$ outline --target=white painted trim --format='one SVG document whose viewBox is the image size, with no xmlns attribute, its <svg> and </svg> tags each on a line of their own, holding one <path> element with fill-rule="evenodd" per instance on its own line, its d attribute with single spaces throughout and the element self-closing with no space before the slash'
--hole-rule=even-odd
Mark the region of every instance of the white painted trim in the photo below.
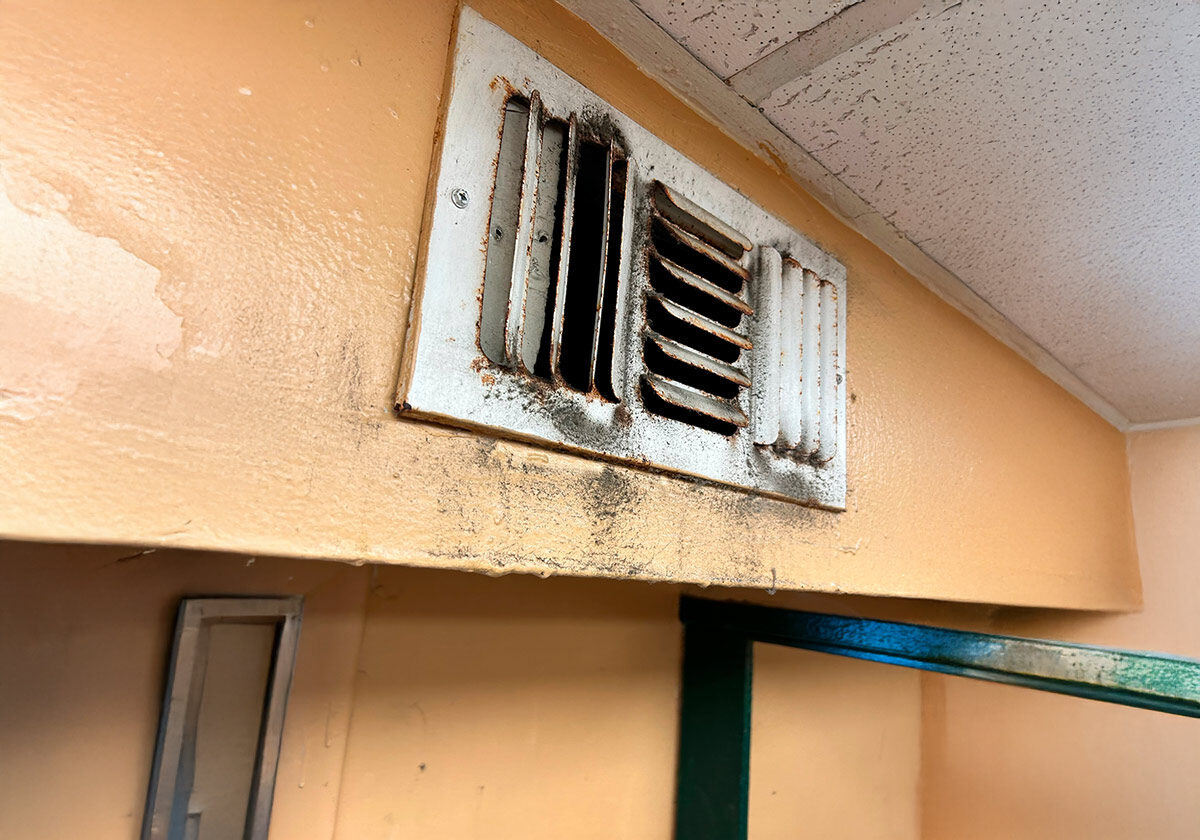
<svg viewBox="0 0 1200 840">
<path fill-rule="evenodd" d="M 1130 423 L 1125 429 L 1126 433 L 1146 432 L 1182 428 L 1200 425 L 1200 417 L 1191 417 L 1172 420 Z"/>
<path fill-rule="evenodd" d="M 760 158 L 787 173 L 841 221 L 863 235 L 913 275 L 917 280 L 1010 348 L 1116 428 L 1125 432 L 1131 425 L 1126 416 L 946 268 L 915 245 L 861 197 L 830 172 L 656 24 L 630 0 L 557 0 L 560 4 L 592 26 L 646 72 Z"/>
<path fill-rule="evenodd" d="M 860 0 L 760 58 L 727 79 L 728 84 L 752 103 L 760 103 L 781 86 L 809 73 L 818 66 L 847 51 L 863 41 L 898 25 L 912 16 L 924 5 L 925 0 Z"/>
</svg>

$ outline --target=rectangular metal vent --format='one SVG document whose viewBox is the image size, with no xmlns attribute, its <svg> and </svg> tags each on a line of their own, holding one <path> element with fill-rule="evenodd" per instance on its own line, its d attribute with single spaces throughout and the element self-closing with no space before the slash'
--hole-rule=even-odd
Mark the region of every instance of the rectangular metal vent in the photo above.
<svg viewBox="0 0 1200 840">
<path fill-rule="evenodd" d="M 845 497 L 845 272 L 843 266 L 793 229 L 699 167 L 469 8 L 462 9 L 452 80 L 398 400 L 405 413 L 735 485 L 819 506 L 842 509 Z"/>
</svg>

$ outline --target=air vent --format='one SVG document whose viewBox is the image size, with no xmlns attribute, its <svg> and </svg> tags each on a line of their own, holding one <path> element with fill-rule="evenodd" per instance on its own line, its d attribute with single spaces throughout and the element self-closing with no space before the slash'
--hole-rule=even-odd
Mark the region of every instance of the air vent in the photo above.
<svg viewBox="0 0 1200 840">
<path fill-rule="evenodd" d="M 505 33 L 464 7 L 409 335 L 398 401 L 404 413 L 716 481 L 825 507 L 842 508 L 845 494 L 845 270 L 810 241 L 668 146 Z"/>
</svg>

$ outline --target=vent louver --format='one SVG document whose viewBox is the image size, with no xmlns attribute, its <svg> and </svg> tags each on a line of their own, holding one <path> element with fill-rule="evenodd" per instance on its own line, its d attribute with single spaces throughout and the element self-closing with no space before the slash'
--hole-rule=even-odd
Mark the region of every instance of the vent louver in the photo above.
<svg viewBox="0 0 1200 840">
<path fill-rule="evenodd" d="M 837 285 L 822 278 L 790 256 L 782 256 L 774 248 L 765 247 L 761 256 L 760 295 L 764 325 L 777 324 L 777 328 L 760 329 L 763 350 L 755 369 L 754 439 L 757 444 L 771 446 L 778 451 L 819 465 L 827 463 L 837 456 L 841 423 L 839 397 L 843 385 L 840 358 L 845 343 L 841 335 L 841 301 Z"/>
<path fill-rule="evenodd" d="M 647 372 L 643 375 L 642 394 L 648 411 L 729 436 L 750 422 L 740 403 L 742 390 L 750 385 L 741 360 L 753 347 L 745 326 L 754 310 L 744 301 L 749 275 L 745 262 L 753 246 L 743 235 L 657 181 L 651 189 L 650 284 L 646 291 L 646 332 L 643 350 Z"/>
<path fill-rule="evenodd" d="M 546 114 L 536 89 L 528 99 L 514 96 L 507 101 L 504 112 L 492 199 L 481 311 L 480 346 L 488 360 L 585 393 L 593 392 L 610 401 L 617 401 L 612 379 L 616 301 L 627 167 L 625 156 L 613 140 L 586 135 L 573 112 L 561 120 Z"/>
<path fill-rule="evenodd" d="M 842 508 L 845 497 L 845 270 L 836 260 L 578 84 L 521 43 L 463 8 L 452 81 L 400 387 L 399 408 L 417 416 L 501 433 L 743 487 L 823 507 Z"/>
</svg>

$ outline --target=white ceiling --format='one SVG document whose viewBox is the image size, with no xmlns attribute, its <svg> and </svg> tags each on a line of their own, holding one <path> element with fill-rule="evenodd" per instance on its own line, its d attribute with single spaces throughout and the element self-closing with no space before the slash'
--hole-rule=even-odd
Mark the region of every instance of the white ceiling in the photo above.
<svg viewBox="0 0 1200 840">
<path fill-rule="evenodd" d="M 1200 416 L 1200 3 L 979 0 L 932 0 L 889 28 L 870 27 L 871 17 L 883 20 L 905 0 L 865 0 L 854 10 L 852 0 L 765 2 L 757 0 L 635 0 L 645 13 L 723 79 L 754 64 L 780 86 L 753 98 L 775 124 L 849 186 L 926 253 L 945 266 L 1136 424 Z M 838 29 L 829 25 L 801 38 L 802 51 L 768 55 L 845 8 L 840 20 L 861 16 L 863 41 L 806 72 L 815 42 Z"/>
</svg>

